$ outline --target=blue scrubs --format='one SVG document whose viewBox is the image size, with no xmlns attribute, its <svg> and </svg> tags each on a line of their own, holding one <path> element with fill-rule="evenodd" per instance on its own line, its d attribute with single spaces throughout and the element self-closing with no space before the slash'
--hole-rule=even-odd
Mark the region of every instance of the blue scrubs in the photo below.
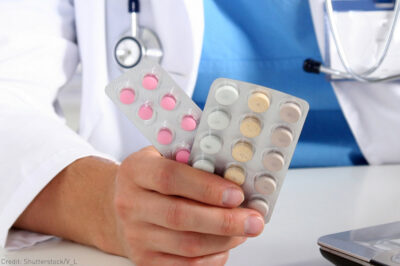
<svg viewBox="0 0 400 266">
<path fill-rule="evenodd" d="M 366 164 L 339 106 L 331 86 L 322 75 L 313 75 L 302 72 L 302 63 L 304 59 L 310 57 L 321 60 L 313 27 L 308 1 L 304 0 L 236 0 L 232 1 L 222 0 L 205 0 L 205 32 L 203 48 L 198 78 L 193 98 L 198 105 L 203 108 L 212 81 L 220 76 L 254 83 L 280 90 L 307 100 L 310 105 L 310 111 L 290 167 L 337 166 L 359 164 Z"/>
</svg>

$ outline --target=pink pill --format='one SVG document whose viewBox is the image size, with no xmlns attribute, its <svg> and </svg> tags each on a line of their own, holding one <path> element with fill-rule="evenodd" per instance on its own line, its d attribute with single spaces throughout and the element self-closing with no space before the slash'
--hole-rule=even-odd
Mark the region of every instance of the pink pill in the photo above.
<svg viewBox="0 0 400 266">
<path fill-rule="evenodd" d="M 132 104 L 134 102 L 135 98 L 135 93 L 133 89 L 127 88 L 125 88 L 120 91 L 120 102 L 122 102 L 124 104 Z"/>
<path fill-rule="evenodd" d="M 183 117 L 181 121 L 181 128 L 186 131 L 192 131 L 196 128 L 197 124 L 196 120 L 191 115 L 187 115 Z"/>
<path fill-rule="evenodd" d="M 189 160 L 190 155 L 190 151 L 189 151 L 186 149 L 180 149 L 176 154 L 175 158 L 176 160 L 176 161 L 187 164 Z"/>
<path fill-rule="evenodd" d="M 172 110 L 174 109 L 176 104 L 176 100 L 174 96 L 168 94 L 162 97 L 164 98 L 161 99 L 161 103 L 160 103 L 163 109 L 164 108 L 166 110 Z"/>
<path fill-rule="evenodd" d="M 153 111 L 152 107 L 146 104 L 144 104 L 139 108 L 139 112 L 138 113 L 139 117 L 143 120 L 147 120 L 151 119 L 153 115 Z"/>
<path fill-rule="evenodd" d="M 158 142 L 163 145 L 167 145 L 171 143 L 173 138 L 172 132 L 168 129 L 167 128 L 163 128 L 158 132 L 157 139 Z"/>
<path fill-rule="evenodd" d="M 153 90 L 157 88 L 158 82 L 158 80 L 156 76 L 151 74 L 149 74 L 145 76 L 142 81 L 142 85 L 145 89 L 149 90 Z"/>
</svg>

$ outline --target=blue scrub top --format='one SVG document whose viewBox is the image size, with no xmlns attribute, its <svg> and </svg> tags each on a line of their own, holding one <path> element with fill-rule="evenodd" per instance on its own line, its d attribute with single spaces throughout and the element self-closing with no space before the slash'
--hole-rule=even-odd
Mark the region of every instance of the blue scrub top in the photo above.
<svg viewBox="0 0 400 266">
<path fill-rule="evenodd" d="M 291 163 L 291 167 L 337 166 L 359 164 L 367 164 L 358 147 L 340 108 L 330 83 L 325 80 L 324 76 L 308 74 L 302 71 L 302 64 L 304 59 L 309 57 L 321 60 L 307 0 L 237 0 L 233 1 L 221 0 L 204 0 L 205 14 L 205 31 L 203 48 L 198 77 L 193 99 L 199 106 L 203 108 L 211 83 L 218 77 L 225 77 L 258 84 L 279 90 L 307 100 L 310 105 L 310 110 L 298 145 Z"/>
</svg>

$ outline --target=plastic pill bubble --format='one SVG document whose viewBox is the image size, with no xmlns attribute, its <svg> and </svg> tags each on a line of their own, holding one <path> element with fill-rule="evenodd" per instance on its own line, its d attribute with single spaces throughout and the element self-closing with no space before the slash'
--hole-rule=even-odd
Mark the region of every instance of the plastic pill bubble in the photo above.
<svg viewBox="0 0 400 266">
<path fill-rule="evenodd" d="M 242 185 L 245 181 L 245 174 L 244 170 L 240 167 L 236 166 L 231 166 L 225 170 L 224 174 L 224 178 L 229 180 L 239 185 Z"/>
<path fill-rule="evenodd" d="M 183 117 L 181 121 L 181 128 L 186 131 L 192 131 L 196 129 L 197 123 L 195 119 L 191 115 L 187 115 Z"/>
<path fill-rule="evenodd" d="M 238 99 L 239 95 L 239 94 L 236 88 L 232 86 L 228 85 L 223 85 L 216 90 L 215 94 L 215 98 L 218 103 L 222 105 L 230 105 L 232 104 Z"/>
<path fill-rule="evenodd" d="M 253 156 L 253 150 L 252 145 L 246 142 L 237 142 L 232 149 L 232 157 L 237 161 L 242 162 L 246 162 L 251 160 Z"/>
<path fill-rule="evenodd" d="M 151 106 L 147 104 L 143 104 L 139 109 L 138 116 L 143 120 L 150 120 L 152 118 L 153 114 L 153 110 Z"/>
<path fill-rule="evenodd" d="M 204 159 L 200 159 L 200 160 L 195 161 L 192 166 L 197 169 L 198 169 L 212 173 L 214 173 L 215 168 L 213 164 L 208 160 Z"/>
<path fill-rule="evenodd" d="M 230 120 L 229 116 L 224 112 L 218 110 L 213 112 L 208 115 L 207 120 L 208 124 L 211 129 L 220 130 L 222 130 L 228 127 Z"/>
<path fill-rule="evenodd" d="M 169 94 L 166 95 L 165 94 L 161 100 L 160 104 L 163 109 L 168 110 L 173 110 L 175 108 L 176 104 L 176 100 L 174 96 Z"/>
<path fill-rule="evenodd" d="M 214 154 L 218 153 L 221 149 L 222 148 L 222 144 L 221 140 L 217 137 L 213 135 L 209 135 L 202 138 L 199 143 L 200 149 L 204 152 L 208 154 Z"/>
<path fill-rule="evenodd" d="M 272 132 L 271 137 L 271 142 L 274 146 L 281 147 L 287 147 L 291 144 L 293 140 L 293 136 L 290 130 L 287 129 L 282 127 L 278 127 Z"/>
<path fill-rule="evenodd" d="M 155 75 L 151 74 L 146 74 L 148 75 L 145 75 L 142 81 L 142 85 L 145 89 L 149 90 L 153 90 L 157 88 L 158 84 L 158 79 Z"/>
<path fill-rule="evenodd" d="M 281 119 L 286 122 L 289 123 L 296 123 L 300 118 L 302 114 L 300 107 L 296 104 L 291 102 L 287 102 L 280 107 L 280 112 L 279 114 Z"/>
<path fill-rule="evenodd" d="M 160 130 L 157 135 L 157 139 L 158 143 L 159 143 L 163 145 L 168 145 L 172 142 L 173 138 L 173 134 L 172 134 L 171 130 L 167 129 L 168 128 L 164 128 Z"/>
<path fill-rule="evenodd" d="M 253 112 L 260 113 L 267 111 L 268 107 L 269 109 L 270 101 L 268 97 L 268 96 L 263 93 L 259 92 L 255 92 L 249 97 L 248 102 L 248 106 Z"/>
<path fill-rule="evenodd" d="M 251 138 L 257 137 L 260 134 L 261 130 L 261 124 L 259 120 L 257 118 L 253 117 L 245 117 L 247 118 L 243 119 L 240 125 L 240 131 L 243 135 L 243 136 Z"/>
<path fill-rule="evenodd" d="M 271 177 L 266 175 L 264 176 L 260 176 L 255 179 L 254 183 L 254 187 L 257 192 L 264 195 L 270 195 L 274 193 L 276 189 L 276 185 L 277 187 L 275 180 Z"/>
<path fill-rule="evenodd" d="M 277 172 L 281 170 L 284 164 L 284 159 L 282 155 L 280 153 L 276 152 L 269 152 L 271 153 L 264 154 L 262 162 L 264 167 L 268 170 L 273 172 Z"/>
<path fill-rule="evenodd" d="M 250 201 L 249 201 L 247 205 L 247 207 L 253 209 L 257 211 L 263 216 L 265 217 L 268 214 L 269 208 L 268 204 L 263 200 L 261 199 L 254 199 Z"/>
<path fill-rule="evenodd" d="M 189 160 L 190 155 L 190 151 L 186 149 L 181 149 L 177 151 L 175 155 L 175 160 L 179 162 L 187 164 Z"/>
<path fill-rule="evenodd" d="M 134 90 L 129 88 L 125 88 L 120 91 L 120 102 L 124 104 L 132 104 L 134 102 L 135 98 L 135 94 Z"/>
</svg>

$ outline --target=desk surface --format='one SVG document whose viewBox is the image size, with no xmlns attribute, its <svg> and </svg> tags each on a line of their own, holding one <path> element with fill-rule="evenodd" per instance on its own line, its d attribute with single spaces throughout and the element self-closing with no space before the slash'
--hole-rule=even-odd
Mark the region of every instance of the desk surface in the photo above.
<svg viewBox="0 0 400 266">
<path fill-rule="evenodd" d="M 299 265 L 331 265 L 320 256 L 317 240 L 322 235 L 400 220 L 400 165 L 395 166 L 357 167 L 311 169 L 289 170 L 270 223 L 266 225 L 263 235 L 248 241 L 232 251 L 227 265 L 233 266 L 254 265 L 286 265 L 290 266 Z M 0 260 L 8 259 L 13 260 L 19 259 L 19 263 L 0 261 L 0 265 L 34 265 L 34 259 L 71 259 L 69 264 L 45 262 L 44 265 L 79 265 L 86 266 L 131 265 L 127 259 L 109 255 L 94 249 L 65 241 L 56 240 L 47 242 L 28 249 L 13 252 L 0 250 Z M 26 263 L 26 259 L 32 260 L 32 264 Z"/>
</svg>

